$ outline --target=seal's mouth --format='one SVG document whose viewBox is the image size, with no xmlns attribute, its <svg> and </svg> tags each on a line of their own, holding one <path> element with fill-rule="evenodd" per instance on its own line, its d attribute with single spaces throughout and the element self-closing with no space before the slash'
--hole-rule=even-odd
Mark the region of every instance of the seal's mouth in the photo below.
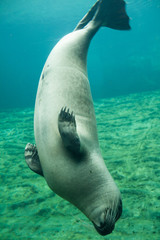
<svg viewBox="0 0 160 240">
<path fill-rule="evenodd" d="M 100 235 L 104 236 L 109 234 L 112 233 L 113 229 L 114 231 L 115 224 L 114 223 L 102 225 L 100 227 L 98 226 L 93 222 L 92 222 L 95 228 Z"/>
<path fill-rule="evenodd" d="M 96 224 L 93 220 L 92 222 L 95 228 L 99 234 L 104 236 L 110 234 L 114 229 L 116 221 L 119 219 L 122 213 L 122 202 L 120 198 L 119 204 L 116 210 L 116 211 L 110 208 L 106 208 L 105 211 L 102 212 L 99 218 L 99 222 L 98 226 L 96 221 Z"/>
</svg>

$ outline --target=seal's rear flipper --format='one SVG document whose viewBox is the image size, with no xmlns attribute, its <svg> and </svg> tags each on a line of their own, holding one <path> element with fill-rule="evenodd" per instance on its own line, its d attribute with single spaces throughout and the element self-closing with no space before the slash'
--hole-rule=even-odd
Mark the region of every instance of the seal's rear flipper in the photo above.
<svg viewBox="0 0 160 240">
<path fill-rule="evenodd" d="M 29 143 L 28 143 L 25 148 L 25 160 L 30 169 L 36 173 L 42 176 L 43 176 L 43 173 L 40 162 L 37 149 L 36 146 Z"/>
<path fill-rule="evenodd" d="M 90 10 L 79 23 L 76 28 L 75 30 L 81 29 L 87 25 L 90 21 L 94 22 L 97 27 L 105 26 L 113 29 L 120 30 L 129 30 L 130 28 L 129 22 L 129 18 L 126 12 L 125 8 L 126 4 L 124 1 L 125 0 L 98 0 L 95 4 Z"/>
<path fill-rule="evenodd" d="M 69 112 L 69 108 L 67 111 L 66 108 L 67 107 L 63 108 L 62 107 L 60 114 L 59 112 L 58 120 L 58 124 L 59 132 L 61 136 L 64 146 L 73 153 L 77 154 L 78 156 L 81 152 L 81 145 L 79 137 L 76 130 L 76 126 L 75 115 L 74 117 L 73 112 L 71 113 Z"/>
<path fill-rule="evenodd" d="M 130 28 L 129 22 L 129 18 L 125 10 L 126 2 L 125 4 L 124 0 L 101 0 L 99 3 L 99 5 L 96 13 L 94 19 L 93 17 L 93 21 L 100 22 L 101 22 L 102 26 L 104 26 L 115 29 L 120 30 L 129 30 Z"/>
<path fill-rule="evenodd" d="M 93 18 L 97 10 L 99 4 L 99 0 L 92 6 L 92 7 L 84 17 L 83 17 L 74 30 L 75 31 L 81 29 L 83 29 Z"/>
</svg>

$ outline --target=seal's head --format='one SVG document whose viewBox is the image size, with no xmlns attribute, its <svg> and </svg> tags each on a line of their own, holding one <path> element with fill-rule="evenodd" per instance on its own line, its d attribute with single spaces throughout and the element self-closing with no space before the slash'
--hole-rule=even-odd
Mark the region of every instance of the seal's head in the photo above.
<svg viewBox="0 0 160 240">
<path fill-rule="evenodd" d="M 121 198 L 118 203 L 116 208 L 101 208 L 95 209 L 94 214 L 94 216 L 95 220 L 93 221 L 92 222 L 94 226 L 98 233 L 104 236 L 105 235 L 112 233 L 112 230 L 113 232 L 115 226 L 115 222 L 119 219 L 122 213 L 122 203 Z"/>
</svg>

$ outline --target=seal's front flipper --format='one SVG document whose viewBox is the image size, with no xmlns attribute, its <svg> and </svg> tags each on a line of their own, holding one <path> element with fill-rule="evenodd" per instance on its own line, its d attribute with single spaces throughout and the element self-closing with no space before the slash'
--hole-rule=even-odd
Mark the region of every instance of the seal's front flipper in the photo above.
<svg viewBox="0 0 160 240">
<path fill-rule="evenodd" d="M 28 143 L 25 148 L 25 160 L 30 169 L 36 173 L 42 176 L 43 176 L 43 173 L 40 162 L 37 149 L 36 146 L 29 143 Z"/>
<path fill-rule="evenodd" d="M 64 144 L 66 148 L 70 150 L 72 152 L 78 154 L 80 154 L 81 150 L 81 146 L 79 137 L 76 130 L 76 126 L 75 115 L 74 117 L 73 112 L 71 113 L 69 112 L 69 108 L 67 111 L 66 108 L 67 107 L 63 108 L 62 107 L 60 114 L 59 112 L 58 121 L 58 126 L 61 137 Z"/>
</svg>

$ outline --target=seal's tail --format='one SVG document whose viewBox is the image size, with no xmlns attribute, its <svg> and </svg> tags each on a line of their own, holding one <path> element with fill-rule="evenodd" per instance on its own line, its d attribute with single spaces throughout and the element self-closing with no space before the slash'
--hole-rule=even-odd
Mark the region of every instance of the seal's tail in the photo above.
<svg viewBox="0 0 160 240">
<path fill-rule="evenodd" d="M 94 21 L 98 27 L 105 26 L 113 29 L 122 30 L 129 30 L 130 28 L 129 22 L 129 18 L 125 10 L 126 2 L 125 4 L 124 0 L 98 0 L 89 11 L 78 24 L 75 30 L 78 30 L 84 28 L 90 21 Z"/>
</svg>

